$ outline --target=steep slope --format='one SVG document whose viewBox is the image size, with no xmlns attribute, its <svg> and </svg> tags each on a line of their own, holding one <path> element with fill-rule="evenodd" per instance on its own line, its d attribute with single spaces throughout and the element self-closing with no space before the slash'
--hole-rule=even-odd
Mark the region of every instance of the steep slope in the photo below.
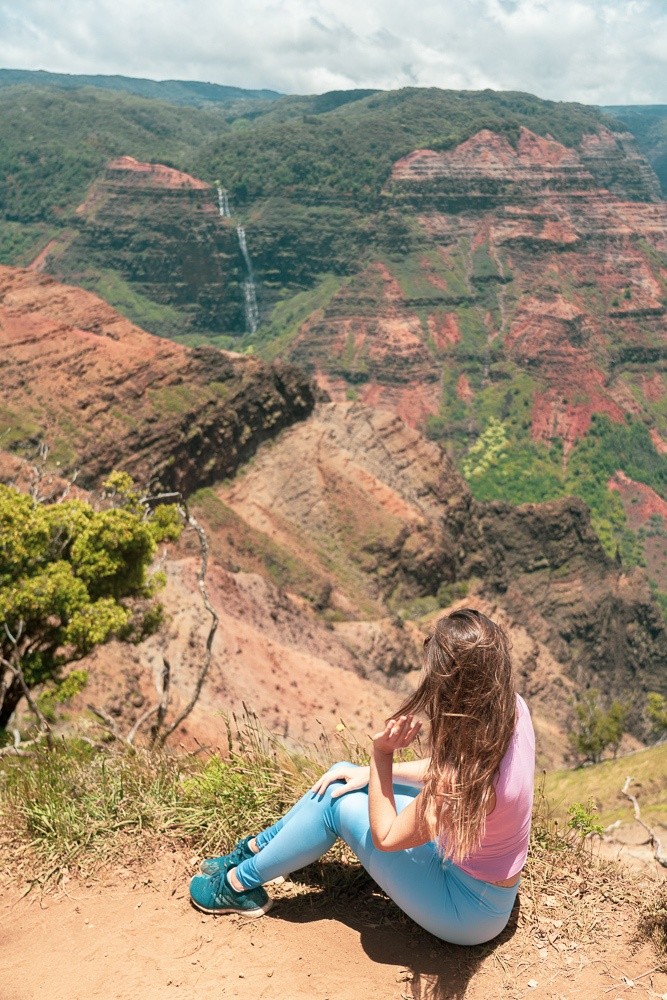
<svg viewBox="0 0 667 1000">
<path fill-rule="evenodd" d="M 640 557 L 633 535 L 626 531 L 620 500 L 606 486 L 617 470 L 664 495 L 667 473 L 663 442 L 667 437 L 664 376 L 667 285 L 667 212 L 654 176 L 632 147 L 629 136 L 602 128 L 570 147 L 522 128 L 516 144 L 485 128 L 451 151 L 417 150 L 396 162 L 383 194 L 396 222 L 396 239 L 297 330 L 287 354 L 313 372 L 334 399 L 357 398 L 372 405 L 389 405 L 408 421 L 446 442 L 479 499 L 503 498 L 514 502 L 538 501 L 573 492 L 592 505 L 595 524 L 611 554 L 618 550 L 631 565 Z"/>
<path fill-rule="evenodd" d="M 143 163 L 127 156 L 113 159 L 88 190 L 86 197 L 77 208 L 75 223 L 30 265 L 112 297 L 125 298 L 125 312 L 163 336 L 181 337 L 194 331 L 212 336 L 227 329 L 245 329 L 243 283 L 247 272 L 235 223 L 220 214 L 217 191 L 211 184 L 164 165 Z"/>
<path fill-rule="evenodd" d="M 49 442 L 52 458 L 66 471 L 78 470 L 81 484 L 97 483 L 102 474 L 112 468 L 125 468 L 141 482 L 187 491 L 230 474 L 253 453 L 259 443 L 293 421 L 307 416 L 314 403 L 312 386 L 299 370 L 278 361 L 270 367 L 254 359 L 224 353 L 208 347 L 189 349 L 150 335 L 132 325 L 97 297 L 34 272 L 0 267 L 0 383 L 6 404 L 0 414 L 0 429 L 4 445 L 33 452 L 40 439 Z"/>
<path fill-rule="evenodd" d="M 218 729 L 214 714 L 223 706 L 257 705 L 271 725 L 300 737 L 310 734 L 318 712 L 343 713 L 363 727 L 388 710 L 417 670 L 423 627 L 402 620 L 449 605 L 462 596 L 507 622 L 515 638 L 520 683 L 541 718 L 544 759 L 563 759 L 558 735 L 566 725 L 573 687 L 593 681 L 634 698 L 633 728 L 639 733 L 643 692 L 664 689 L 665 627 L 641 572 L 625 573 L 605 555 L 578 500 L 519 507 L 475 501 L 444 451 L 390 414 L 355 404 L 314 403 L 312 386 L 293 368 L 206 349 L 191 350 L 139 331 L 94 297 L 31 271 L 0 270 L 0 388 L 10 407 L 3 413 L 5 446 L 30 456 L 39 438 L 54 445 L 50 457 L 68 470 L 81 469 L 80 483 L 94 485 L 114 466 L 192 494 L 192 506 L 209 531 L 212 558 L 211 585 L 223 620 L 208 692 L 193 723 L 201 735 Z M 150 698 L 151 676 L 159 677 L 164 652 L 175 665 L 175 690 L 185 697 L 201 659 L 206 617 L 193 599 L 196 541 L 186 536 L 181 550 L 168 559 L 170 628 L 145 647 L 134 668 L 111 647 L 95 654 L 95 674 L 108 698 L 107 675 L 121 684 L 120 712 L 138 711 L 132 691 L 138 685 L 141 699 Z M 343 682 L 345 695 L 315 697 L 315 691 L 336 691 Z M 14 480 L 17 467 L 9 460 L 3 477 Z"/>
<path fill-rule="evenodd" d="M 231 483 L 215 490 L 221 503 L 284 549 L 297 551 L 302 561 L 330 580 L 329 607 L 347 616 L 366 601 L 402 610 L 418 597 L 446 605 L 458 586 L 483 596 L 546 648 L 560 667 L 557 674 L 568 675 L 579 685 L 593 683 L 635 699 L 635 723 L 639 722 L 644 691 L 664 688 L 664 658 L 667 653 L 667 633 L 642 572 L 624 573 L 608 558 L 590 526 L 584 505 L 573 499 L 516 508 L 501 503 L 477 503 L 439 446 L 425 441 L 394 416 L 353 404 L 325 404 L 306 422 L 287 431 Z M 355 632 L 342 624 L 343 635 Z"/>
</svg>

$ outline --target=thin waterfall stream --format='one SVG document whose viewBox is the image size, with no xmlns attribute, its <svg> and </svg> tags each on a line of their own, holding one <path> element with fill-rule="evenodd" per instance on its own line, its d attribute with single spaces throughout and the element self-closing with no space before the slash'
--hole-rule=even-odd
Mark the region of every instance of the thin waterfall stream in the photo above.
<svg viewBox="0 0 667 1000">
<path fill-rule="evenodd" d="M 249 332 L 253 334 L 257 331 L 259 324 L 259 312 L 257 303 L 256 288 L 251 260 L 248 252 L 245 231 L 243 225 L 237 225 L 237 232 L 240 248 L 246 265 L 247 277 L 243 284 L 245 311 L 246 326 Z"/>
<path fill-rule="evenodd" d="M 231 217 L 227 192 L 218 183 L 217 188 L 219 213 L 220 217 Z"/>
<path fill-rule="evenodd" d="M 259 324 L 259 311 L 257 301 L 256 287 L 252 265 L 248 251 L 245 231 L 243 225 L 237 225 L 236 229 L 240 248 L 246 268 L 246 278 L 242 284 L 243 291 L 246 329 L 251 335 L 257 331 Z M 221 186 L 220 181 L 215 181 L 218 199 L 218 209 L 220 218 L 231 218 L 231 213 L 227 191 Z"/>
</svg>

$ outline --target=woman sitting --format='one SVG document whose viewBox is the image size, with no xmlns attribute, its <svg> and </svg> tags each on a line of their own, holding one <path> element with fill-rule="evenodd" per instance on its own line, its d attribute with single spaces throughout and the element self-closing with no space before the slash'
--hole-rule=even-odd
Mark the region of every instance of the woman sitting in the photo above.
<svg viewBox="0 0 667 1000">
<path fill-rule="evenodd" d="M 370 768 L 337 763 L 272 827 L 239 842 L 231 854 L 202 862 L 203 873 L 192 878 L 190 892 L 193 905 L 207 913 L 239 912 L 251 916 L 261 916 L 272 904 L 262 885 L 317 860 L 341 836 L 376 882 L 406 914 L 437 937 L 456 944 L 474 945 L 494 938 L 507 925 L 528 851 L 534 780 L 534 735 L 528 708 L 515 691 L 507 636 L 501 627 L 476 610 L 466 607 L 440 619 L 426 644 L 426 663 L 419 687 L 374 739 Z M 394 764 L 393 753 L 411 744 L 422 726 L 414 716 L 423 711 L 429 719 L 430 758 Z"/>
</svg>

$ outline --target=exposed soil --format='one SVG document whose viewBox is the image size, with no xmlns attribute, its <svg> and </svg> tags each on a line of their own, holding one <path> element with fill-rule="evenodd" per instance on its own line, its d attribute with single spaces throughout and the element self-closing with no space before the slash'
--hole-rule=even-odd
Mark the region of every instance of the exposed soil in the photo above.
<svg viewBox="0 0 667 1000">
<path fill-rule="evenodd" d="M 186 885 L 199 860 L 166 850 L 140 870 L 120 866 L 109 870 L 97 881 L 68 881 L 48 896 L 16 886 L 3 898 L 0 921 L 0 961 L 3 967 L 2 1000 L 128 1000 L 139 997 L 145 1000 L 199 1000 L 210 997 L 346 1000 L 376 996 L 388 1000 L 487 1000 L 492 997 L 573 1000 L 609 997 L 660 997 L 667 989 L 667 976 L 654 970 L 658 963 L 650 947 L 633 944 L 635 895 L 616 902 L 597 893 L 592 902 L 566 878 L 556 878 L 547 892 L 537 892 L 527 880 L 506 931 L 490 944 L 472 949 L 447 945 L 415 926 L 367 880 L 345 895 L 324 891 L 307 880 L 270 889 L 276 900 L 269 914 L 258 920 L 203 915 L 190 907 Z"/>
</svg>

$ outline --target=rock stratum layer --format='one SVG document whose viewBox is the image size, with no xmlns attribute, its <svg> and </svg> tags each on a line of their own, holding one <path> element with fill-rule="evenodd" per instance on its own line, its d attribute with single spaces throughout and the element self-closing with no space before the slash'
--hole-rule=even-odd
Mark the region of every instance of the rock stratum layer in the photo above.
<svg viewBox="0 0 667 1000">
<path fill-rule="evenodd" d="M 520 688 L 531 697 L 539 720 L 543 759 L 563 759 L 562 739 L 574 687 L 592 682 L 633 702 L 632 727 L 640 734 L 642 701 L 647 690 L 663 690 L 667 638 L 663 620 L 641 570 L 626 573 L 604 553 L 581 502 L 572 499 L 522 507 L 476 502 L 441 447 L 424 439 L 393 414 L 356 404 L 314 403 L 312 386 L 293 368 L 206 349 L 190 350 L 143 333 L 93 296 L 29 271 L 0 270 L 0 386 L 4 400 L 5 442 L 27 455 L 40 438 L 56 443 L 50 456 L 68 470 L 81 469 L 80 483 L 93 485 L 114 466 L 188 493 L 211 538 L 212 583 L 225 625 L 219 638 L 210 686 L 190 731 L 211 733 L 219 706 L 259 705 L 264 721 L 298 739 L 310 735 L 316 713 L 350 712 L 357 725 L 370 726 L 415 679 L 422 629 L 396 616 L 417 602 L 422 610 L 447 606 L 458 594 L 506 623 L 515 640 Z M 148 644 L 131 675 L 113 673 L 119 655 L 110 647 L 95 654 L 100 679 L 131 687 L 131 705 L 149 697 L 145 668 L 159 672 L 163 652 L 175 663 L 175 690 L 186 691 L 197 668 L 206 620 L 192 594 L 196 556 L 186 538 L 185 549 L 169 560 L 171 628 Z M 124 712 L 122 692 L 109 702 Z M 332 694 L 344 683 L 347 699 Z"/>
<path fill-rule="evenodd" d="M 305 325 L 291 346 L 291 357 L 305 362 L 339 399 L 351 385 L 363 401 L 390 404 L 413 425 L 444 408 L 451 423 L 479 425 L 476 399 L 491 383 L 511 385 L 519 371 L 530 379 L 530 432 L 540 442 L 562 441 L 566 452 L 589 430 L 593 412 L 621 422 L 627 413 L 644 416 L 662 437 L 667 435 L 662 408 L 651 405 L 664 396 L 667 215 L 654 175 L 633 149 L 629 136 L 603 131 L 585 137 L 576 151 L 522 128 L 516 149 L 504 138 L 484 129 L 450 152 L 418 150 L 396 163 L 385 191 L 388 206 L 414 220 L 402 236 L 404 247 L 372 263 Z"/>
<path fill-rule="evenodd" d="M 53 460 L 70 473 L 78 468 L 80 484 L 94 484 L 111 468 L 127 469 L 139 482 L 187 491 L 229 475 L 253 454 L 259 443 L 293 421 L 304 418 L 314 406 L 313 387 L 297 368 L 278 361 L 269 367 L 263 362 L 207 347 L 190 349 L 147 334 L 122 317 L 98 297 L 31 271 L 0 268 L 0 389 L 4 403 L 0 420 L 5 443 L 29 451 L 41 439 L 49 443 Z"/>
</svg>

